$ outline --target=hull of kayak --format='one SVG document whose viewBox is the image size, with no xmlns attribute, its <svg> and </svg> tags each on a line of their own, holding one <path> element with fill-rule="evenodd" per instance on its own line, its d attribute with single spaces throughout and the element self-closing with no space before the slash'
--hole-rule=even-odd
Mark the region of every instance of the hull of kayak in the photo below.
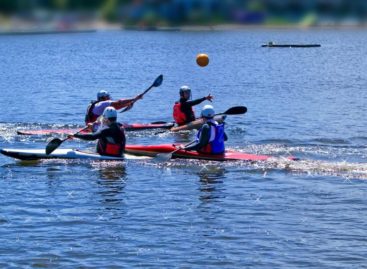
<svg viewBox="0 0 367 269">
<path fill-rule="evenodd" d="M 123 124 L 124 127 L 126 131 L 136 131 L 140 130 L 157 129 L 169 129 L 173 127 L 175 123 L 167 122 L 158 122 L 160 123 L 156 123 L 140 124 L 139 123 L 133 124 Z M 26 130 L 19 130 L 18 129 L 17 134 L 22 135 L 44 135 L 63 134 L 73 134 L 81 130 L 79 129 L 71 128 L 73 129 L 48 129 Z M 83 131 L 80 133 L 90 133 L 90 131 L 86 130 L 87 131 Z"/>
<path fill-rule="evenodd" d="M 44 149 L 0 149 L 0 152 L 4 155 L 14 158 L 22 160 L 29 160 L 52 159 L 81 159 L 104 160 L 115 160 L 121 161 L 125 159 L 124 157 L 116 157 L 104 156 L 94 153 L 85 152 L 77 150 L 69 149 L 57 149 L 47 156 Z"/>
<path fill-rule="evenodd" d="M 205 154 L 199 153 L 195 151 L 191 151 L 179 150 L 172 155 L 172 158 L 200 159 L 204 160 L 223 161 L 233 161 L 237 160 L 248 161 L 265 161 L 272 157 L 271 156 L 250 154 L 234 151 L 226 151 L 226 153 L 222 155 L 217 155 Z M 126 145 L 125 151 L 130 154 L 141 156 L 148 156 L 153 157 L 161 153 L 170 153 L 177 149 L 173 144 L 163 144 L 161 145 L 147 145 L 149 146 L 141 145 Z"/>
<path fill-rule="evenodd" d="M 278 48 L 306 48 L 321 47 L 321 45 L 319 44 L 274 44 L 272 45 L 262 45 L 262 47 L 266 47 L 273 48 L 271 47 Z"/>
<path fill-rule="evenodd" d="M 170 131 L 175 132 L 183 131 L 188 130 L 193 130 L 198 129 L 204 124 L 204 120 L 201 118 L 199 119 L 198 119 L 185 125 L 179 126 L 174 127 L 170 129 Z M 216 117 L 214 118 L 218 123 L 222 123 L 225 120 L 226 116 L 222 115 L 218 116 L 214 116 Z"/>
</svg>

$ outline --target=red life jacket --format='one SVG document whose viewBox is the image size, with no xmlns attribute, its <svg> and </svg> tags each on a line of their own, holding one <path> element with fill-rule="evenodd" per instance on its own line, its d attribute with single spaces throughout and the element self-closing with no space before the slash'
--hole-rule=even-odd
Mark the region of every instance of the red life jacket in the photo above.
<svg viewBox="0 0 367 269">
<path fill-rule="evenodd" d="M 126 140 L 125 136 L 124 129 L 123 127 L 120 127 L 118 132 L 114 137 L 110 137 L 102 138 L 98 141 L 97 148 L 97 152 L 102 155 L 114 156 L 118 156 L 118 157 L 122 156 L 123 153 L 125 149 Z"/>
<path fill-rule="evenodd" d="M 85 124 L 87 125 L 88 123 L 92 123 L 96 121 L 98 117 L 98 116 L 93 113 L 93 110 L 95 106 L 98 102 L 101 102 L 99 101 L 91 101 L 91 102 L 88 107 L 87 110 L 85 117 Z"/>
<path fill-rule="evenodd" d="M 187 118 L 185 114 L 185 113 L 182 112 L 181 107 L 181 103 L 176 101 L 173 107 L 173 117 L 175 121 L 178 125 L 183 125 L 187 123 Z M 191 110 L 194 115 L 194 111 L 192 107 L 191 106 Z"/>
<path fill-rule="evenodd" d="M 121 144 L 117 144 L 107 143 L 105 149 L 105 155 L 108 155 L 121 156 L 121 151 L 122 147 Z"/>
</svg>

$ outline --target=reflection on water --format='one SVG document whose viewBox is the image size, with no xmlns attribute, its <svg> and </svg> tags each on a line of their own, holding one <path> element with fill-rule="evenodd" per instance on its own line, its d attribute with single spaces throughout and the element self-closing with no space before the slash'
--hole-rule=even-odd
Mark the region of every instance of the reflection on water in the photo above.
<svg viewBox="0 0 367 269">
<path fill-rule="evenodd" d="M 183 132 L 177 133 L 173 133 L 173 141 L 171 141 L 175 144 L 188 143 L 186 142 L 193 141 L 195 139 L 196 131 L 185 131 Z"/>
<path fill-rule="evenodd" d="M 222 193 L 223 189 L 223 181 L 225 178 L 225 169 L 214 165 L 205 165 L 202 169 L 198 174 L 200 181 L 200 198 L 199 196 L 200 201 L 204 203 L 209 202 L 220 197 L 223 197 Z"/>
<path fill-rule="evenodd" d="M 125 163 L 119 162 L 97 162 L 92 165 L 95 170 L 99 176 L 99 180 L 97 180 L 98 187 L 97 191 L 97 195 L 100 197 L 99 201 L 103 204 L 104 209 L 109 210 L 110 218 L 120 218 L 121 212 L 124 208 L 123 203 L 124 187 L 125 189 L 127 176 Z"/>
<path fill-rule="evenodd" d="M 98 170 L 99 174 L 102 179 L 106 179 L 115 180 L 120 179 L 124 181 L 126 177 L 126 167 L 124 163 L 122 162 L 97 162 L 92 166 Z"/>
</svg>

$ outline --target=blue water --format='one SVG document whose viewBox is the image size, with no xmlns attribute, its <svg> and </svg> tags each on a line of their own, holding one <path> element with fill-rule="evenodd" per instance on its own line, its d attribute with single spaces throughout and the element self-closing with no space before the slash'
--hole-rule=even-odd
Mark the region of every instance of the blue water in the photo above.
<svg viewBox="0 0 367 269">
<path fill-rule="evenodd" d="M 160 73 L 164 75 L 163 85 L 153 89 L 128 112 L 119 115 L 119 121 L 130 122 L 171 121 L 171 109 L 181 85 L 191 85 L 194 99 L 212 93 L 216 112 L 222 112 L 232 106 L 245 105 L 248 109 L 247 115 L 227 117 L 228 147 L 244 152 L 273 155 L 273 159 L 265 163 L 223 163 L 183 160 L 172 160 L 160 165 L 150 160 L 128 160 L 124 163 L 57 160 L 25 163 L 0 155 L 0 267 L 5 268 L 182 268 L 364 268 L 367 261 L 366 231 L 367 153 L 367 60 L 367 36 L 364 30 L 246 30 L 222 32 L 103 32 L 80 34 L 0 37 L 0 148 L 44 148 L 48 138 L 41 136 L 17 136 L 16 129 L 29 129 L 81 127 L 86 107 L 100 89 L 108 89 L 114 98 L 131 97 L 145 90 Z M 154 144 L 192 141 L 194 133 L 173 134 L 168 132 L 144 131 L 127 133 L 128 144 Z M 320 48 L 298 49 L 261 48 L 260 45 L 271 40 L 277 43 L 320 43 Z M 62 147 L 93 150 L 94 143 L 75 140 L 63 143 Z M 210 64 L 204 69 L 195 64 L 195 55 L 203 52 L 210 56 Z M 292 162 L 283 157 L 291 155 L 298 157 L 300 161 Z"/>
</svg>

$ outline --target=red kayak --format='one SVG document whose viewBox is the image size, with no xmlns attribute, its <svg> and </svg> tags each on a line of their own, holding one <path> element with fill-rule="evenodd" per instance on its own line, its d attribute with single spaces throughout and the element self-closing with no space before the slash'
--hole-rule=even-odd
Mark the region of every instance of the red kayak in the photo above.
<svg viewBox="0 0 367 269">
<path fill-rule="evenodd" d="M 148 124 L 140 123 L 128 124 L 124 123 L 123 125 L 126 131 L 136 131 L 140 130 L 157 129 L 169 129 L 173 127 L 175 123 L 169 122 L 154 122 L 152 123 L 146 123 Z M 79 131 L 80 129 L 73 128 L 67 129 L 63 128 L 65 129 L 45 129 L 23 130 L 17 130 L 17 134 L 22 135 L 43 135 L 64 134 L 73 134 Z M 82 133 L 88 133 L 91 131 L 86 130 L 81 132 Z"/>
<path fill-rule="evenodd" d="M 180 150 L 172 154 L 172 158 L 200 159 L 206 160 L 221 161 L 233 161 L 237 160 L 248 161 L 265 161 L 272 157 L 267 155 L 260 155 L 244 153 L 236 151 L 228 150 L 224 154 L 218 155 L 207 154 L 199 153 L 195 151 L 190 151 Z M 171 144 L 162 144 L 160 145 L 126 145 L 125 151 L 130 154 L 141 156 L 155 156 L 161 153 L 170 153 L 176 150 L 175 146 Z M 287 158 L 291 160 L 297 160 L 293 157 Z"/>
</svg>

